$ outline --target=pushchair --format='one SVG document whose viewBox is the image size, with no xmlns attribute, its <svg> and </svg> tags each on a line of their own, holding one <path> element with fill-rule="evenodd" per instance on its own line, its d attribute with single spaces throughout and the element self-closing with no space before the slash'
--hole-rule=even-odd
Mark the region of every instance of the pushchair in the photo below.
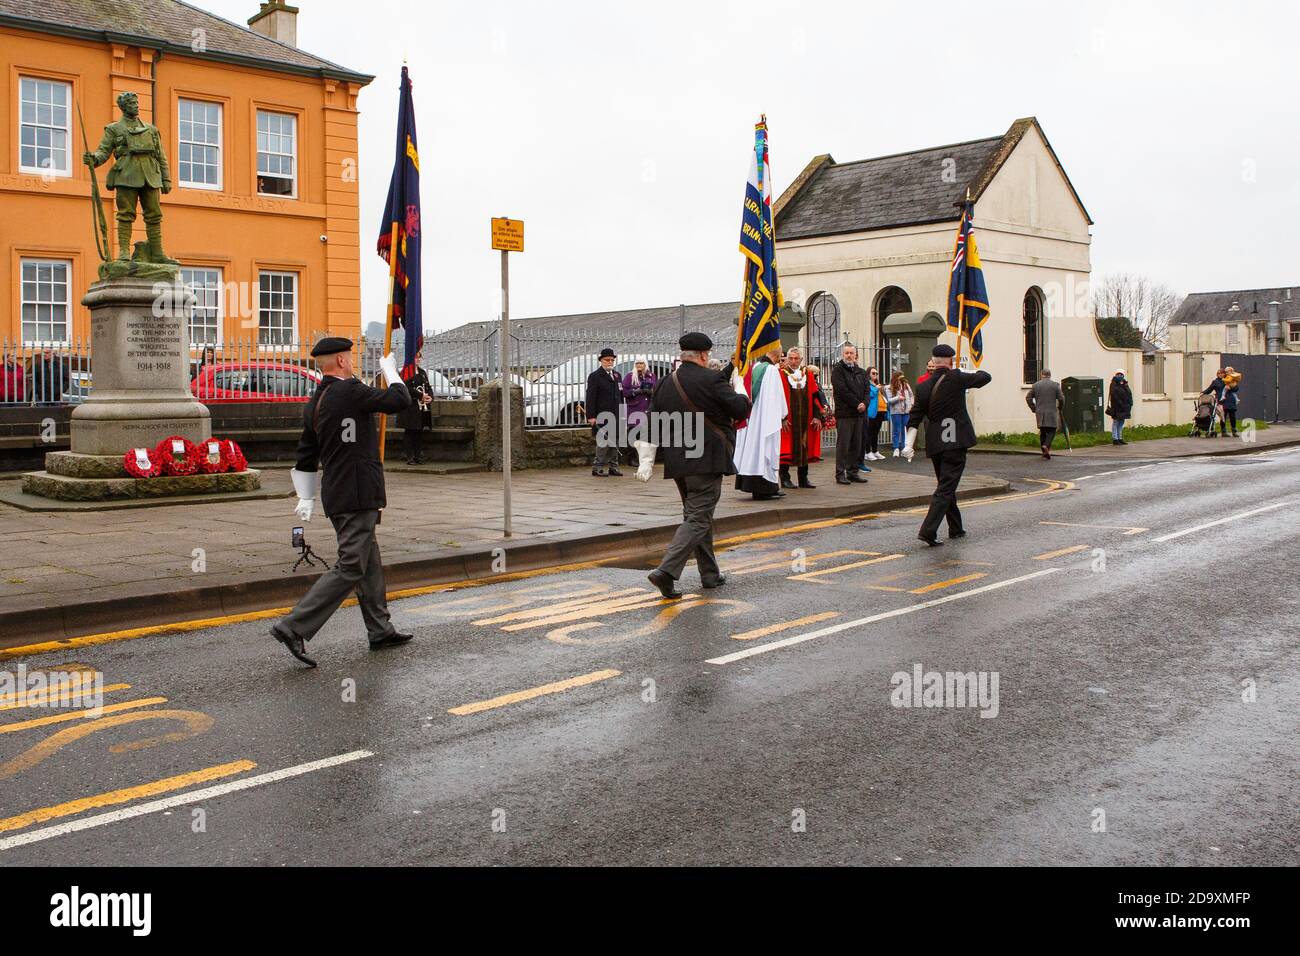
<svg viewBox="0 0 1300 956">
<path fill-rule="evenodd" d="M 1216 420 L 1218 416 L 1216 400 L 1212 394 L 1198 396 L 1192 427 L 1187 437 L 1212 437 Z"/>
</svg>

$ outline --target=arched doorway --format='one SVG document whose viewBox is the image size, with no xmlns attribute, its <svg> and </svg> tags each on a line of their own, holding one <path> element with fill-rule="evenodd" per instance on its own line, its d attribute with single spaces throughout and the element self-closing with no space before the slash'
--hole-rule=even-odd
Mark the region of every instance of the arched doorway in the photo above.
<svg viewBox="0 0 1300 956">
<path fill-rule="evenodd" d="M 840 307 L 834 296 L 827 292 L 817 292 L 810 300 L 808 308 L 807 341 L 808 352 L 807 363 L 821 367 L 824 375 L 829 376 L 830 367 L 838 358 L 838 352 L 841 338 L 840 327 Z"/>
<path fill-rule="evenodd" d="M 1046 362 L 1046 349 L 1045 345 L 1046 325 L 1043 293 L 1038 287 L 1032 287 L 1026 292 L 1023 302 L 1023 381 L 1027 385 L 1037 382 Z"/>
<path fill-rule="evenodd" d="M 912 302 L 907 292 L 898 286 L 890 286 L 881 290 L 876 297 L 873 319 L 874 340 L 871 344 L 871 357 L 863 359 L 867 364 L 877 366 L 885 375 L 892 369 L 892 344 L 887 340 L 883 330 L 884 321 L 892 314 L 912 311 Z"/>
</svg>

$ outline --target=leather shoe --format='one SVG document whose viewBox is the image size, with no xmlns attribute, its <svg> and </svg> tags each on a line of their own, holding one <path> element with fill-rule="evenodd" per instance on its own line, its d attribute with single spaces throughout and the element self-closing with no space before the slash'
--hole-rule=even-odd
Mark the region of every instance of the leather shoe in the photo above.
<svg viewBox="0 0 1300 956">
<path fill-rule="evenodd" d="M 622 477 L 623 473 L 615 466 L 610 466 L 608 473 L 610 477 L 611 476 L 618 477 Z"/>
<path fill-rule="evenodd" d="M 294 657 L 310 667 L 315 668 L 318 663 L 305 653 L 305 647 L 303 639 L 293 634 L 282 631 L 276 625 L 270 629 L 271 636 L 286 646 Z"/>
<path fill-rule="evenodd" d="M 369 645 L 371 650 L 397 646 L 408 642 L 413 639 L 414 634 L 404 634 L 395 631 L 387 635 L 376 640 L 370 640 Z"/>
<path fill-rule="evenodd" d="M 664 571 L 657 569 L 648 574 L 648 579 L 660 592 L 665 599 L 680 599 L 684 594 L 676 589 L 674 579 Z"/>
<path fill-rule="evenodd" d="M 727 582 L 727 577 L 721 573 L 716 576 L 709 579 L 701 578 L 701 587 L 708 589 L 715 589 L 724 586 Z"/>
<path fill-rule="evenodd" d="M 607 477 L 607 474 L 593 467 L 592 475 L 596 477 Z"/>
<path fill-rule="evenodd" d="M 799 488 L 808 489 L 814 489 L 818 486 L 805 479 L 800 481 L 798 485 Z"/>
<path fill-rule="evenodd" d="M 943 542 L 934 537 L 933 538 L 918 534 L 918 539 L 926 543 L 930 547 L 936 547 L 943 546 Z"/>
<path fill-rule="evenodd" d="M 781 487 L 787 489 L 794 489 L 796 486 L 788 475 L 782 475 L 780 480 Z"/>
<path fill-rule="evenodd" d="M 950 530 L 948 535 L 949 539 L 958 539 L 967 536 L 967 531 L 959 529 L 955 531 Z"/>
<path fill-rule="evenodd" d="M 841 485 L 845 485 L 852 484 L 850 480 L 846 475 L 842 474 L 837 474 L 836 479 L 836 483 Z"/>
<path fill-rule="evenodd" d="M 865 484 L 868 483 L 868 479 L 862 477 L 858 474 L 852 472 L 848 477 L 848 483 L 861 483 Z"/>
</svg>

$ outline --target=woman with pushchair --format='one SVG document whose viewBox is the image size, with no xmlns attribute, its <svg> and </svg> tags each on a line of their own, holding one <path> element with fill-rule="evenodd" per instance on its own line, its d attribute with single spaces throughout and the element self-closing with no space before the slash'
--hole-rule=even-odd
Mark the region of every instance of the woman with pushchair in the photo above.
<svg viewBox="0 0 1300 956">
<path fill-rule="evenodd" d="M 1230 420 L 1232 437 L 1238 437 L 1236 413 L 1238 406 L 1238 389 L 1242 376 L 1230 367 L 1218 369 L 1215 378 L 1207 388 L 1199 394 L 1204 395 L 1214 394 L 1215 411 L 1218 420 L 1220 437 L 1227 437 Z M 1213 436 L 1213 425 L 1209 433 Z"/>
</svg>

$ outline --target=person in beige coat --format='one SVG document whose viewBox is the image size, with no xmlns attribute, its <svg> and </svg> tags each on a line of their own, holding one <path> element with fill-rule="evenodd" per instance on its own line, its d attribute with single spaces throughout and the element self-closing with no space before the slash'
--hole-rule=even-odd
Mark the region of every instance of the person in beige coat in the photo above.
<svg viewBox="0 0 1300 956">
<path fill-rule="evenodd" d="M 1043 458 L 1047 460 L 1051 458 L 1050 450 L 1056 432 L 1060 427 L 1064 404 L 1063 392 L 1060 384 L 1052 379 L 1050 370 L 1044 369 L 1041 373 L 1040 380 L 1032 386 L 1026 396 L 1026 401 L 1029 407 L 1035 414 L 1040 437 L 1040 450 Z"/>
</svg>

